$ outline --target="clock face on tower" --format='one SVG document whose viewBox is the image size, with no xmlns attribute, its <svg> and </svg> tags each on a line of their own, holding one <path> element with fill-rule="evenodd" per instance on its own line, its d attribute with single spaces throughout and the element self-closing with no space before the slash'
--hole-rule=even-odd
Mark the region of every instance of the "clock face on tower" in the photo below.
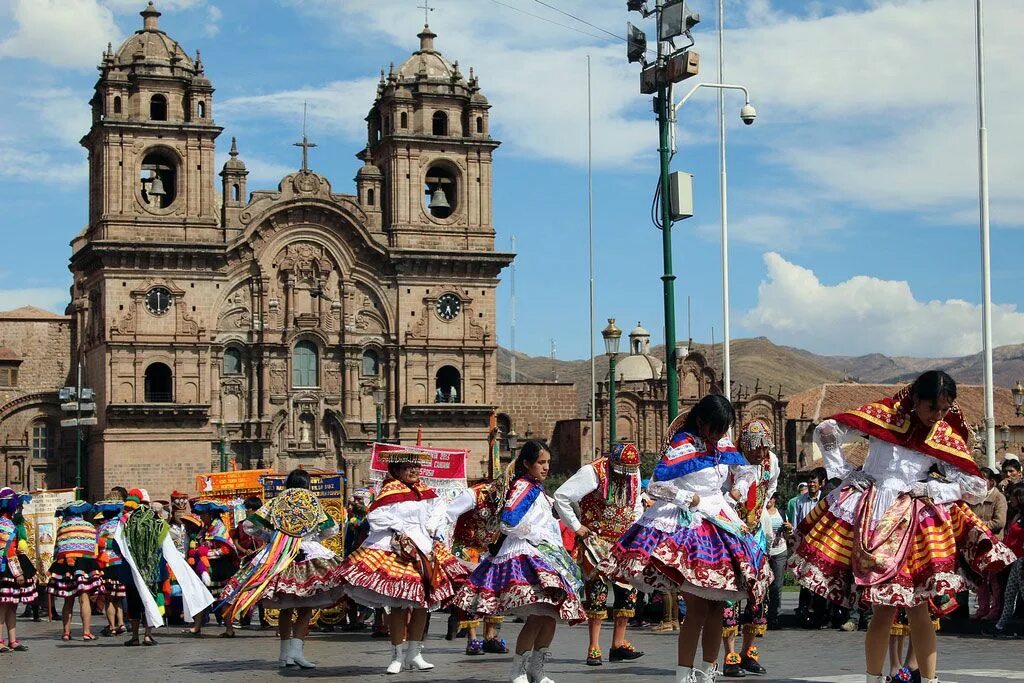
<svg viewBox="0 0 1024 683">
<path fill-rule="evenodd" d="M 456 294 L 452 293 L 445 293 L 438 298 L 436 304 L 436 313 L 443 321 L 450 321 L 457 317 L 461 311 L 462 302 Z"/>
<path fill-rule="evenodd" d="M 162 315 L 168 311 L 170 307 L 172 299 L 172 294 L 166 287 L 154 287 L 148 291 L 145 301 L 145 306 L 148 311 L 155 315 Z"/>
</svg>

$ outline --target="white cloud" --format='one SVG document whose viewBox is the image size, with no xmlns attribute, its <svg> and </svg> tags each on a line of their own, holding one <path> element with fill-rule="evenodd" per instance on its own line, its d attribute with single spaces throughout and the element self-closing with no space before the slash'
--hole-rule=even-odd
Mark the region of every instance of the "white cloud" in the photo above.
<svg viewBox="0 0 1024 683">
<path fill-rule="evenodd" d="M 88 167 L 86 161 L 75 162 L 59 161 L 53 156 L 46 152 L 26 150 L 10 139 L 0 138 L 0 176 L 15 181 L 39 181 L 47 183 L 58 189 L 67 185 L 75 185 L 85 183 L 88 177 Z M 66 159 L 67 155 L 62 155 L 61 159 Z"/>
<path fill-rule="evenodd" d="M 103 0 L 103 4 L 109 7 L 116 12 L 121 13 L 138 13 L 145 9 L 147 3 L 142 0 Z M 204 0 L 157 0 L 156 5 L 158 10 L 162 12 L 188 9 L 202 4 Z"/>
<path fill-rule="evenodd" d="M 223 16 L 222 12 L 216 5 L 211 5 L 207 8 L 206 25 L 204 32 L 208 37 L 215 37 L 220 31 L 220 22 Z"/>
<path fill-rule="evenodd" d="M 856 276 L 834 285 L 824 285 L 813 271 L 791 263 L 776 253 L 770 252 L 764 256 L 768 274 L 759 286 L 757 305 L 742 316 L 741 322 L 751 333 L 769 336 L 777 343 L 797 346 L 824 353 L 850 355 L 878 352 L 890 355 L 937 356 L 958 356 L 976 353 L 981 349 L 981 306 L 959 300 L 919 301 L 906 281 L 890 281 L 867 276 Z M 993 306 L 993 338 L 996 345 L 1019 343 L 1024 339 L 1024 315 L 1013 304 Z"/>
<path fill-rule="evenodd" d="M 50 287 L 44 288 L 6 289 L 0 289 L 0 311 L 8 311 L 25 306 L 32 306 L 57 313 L 63 314 L 69 301 L 70 296 L 68 288 Z"/>
<path fill-rule="evenodd" d="M 120 34 L 110 9 L 93 0 L 17 0 L 13 10 L 15 30 L 0 41 L 0 58 L 22 58 L 37 59 L 57 67 L 92 68 L 99 62 L 102 50 L 108 42 L 117 42 Z"/>
</svg>

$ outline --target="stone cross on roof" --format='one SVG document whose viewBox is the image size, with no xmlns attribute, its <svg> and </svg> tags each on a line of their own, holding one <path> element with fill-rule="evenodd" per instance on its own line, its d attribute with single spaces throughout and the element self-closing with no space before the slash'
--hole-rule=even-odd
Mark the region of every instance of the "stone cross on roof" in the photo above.
<svg viewBox="0 0 1024 683">
<path fill-rule="evenodd" d="M 306 133 L 306 104 L 304 101 L 303 130 L 303 135 L 302 142 L 293 143 L 295 144 L 293 145 L 302 148 L 302 164 L 301 171 L 304 173 L 309 173 L 308 160 L 308 149 L 317 147 L 317 144 L 309 142 Z"/>
<path fill-rule="evenodd" d="M 425 18 L 424 22 L 425 26 L 429 24 L 429 13 L 437 9 L 429 6 L 429 0 L 424 0 L 423 5 L 417 7 L 420 9 L 423 9 Z"/>
</svg>

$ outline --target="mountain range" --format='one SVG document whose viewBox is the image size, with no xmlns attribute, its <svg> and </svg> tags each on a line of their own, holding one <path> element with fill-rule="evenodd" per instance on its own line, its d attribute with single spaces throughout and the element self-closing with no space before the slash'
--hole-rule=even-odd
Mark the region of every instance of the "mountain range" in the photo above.
<svg viewBox="0 0 1024 683">
<path fill-rule="evenodd" d="M 982 384 L 983 362 L 981 353 L 961 357 L 933 358 L 892 356 L 876 353 L 859 356 L 833 356 L 816 354 L 799 348 L 777 345 L 765 337 L 732 340 L 730 345 L 732 381 L 751 393 L 758 387 L 773 394 L 792 395 L 821 383 L 849 381 L 864 383 L 886 384 L 905 383 L 927 369 L 944 369 L 960 383 Z M 561 360 L 542 356 L 536 357 L 515 353 L 517 381 L 552 382 L 575 382 L 581 415 L 585 414 L 589 402 L 590 364 L 588 360 Z M 1024 344 L 997 347 L 993 351 L 994 381 L 997 386 L 1013 387 L 1017 381 L 1024 380 Z M 710 363 L 721 373 L 722 344 L 692 343 L 690 349 L 702 351 Z M 499 381 L 509 382 L 512 352 L 502 346 L 499 350 Z M 602 354 L 595 358 L 597 382 L 604 380 L 608 371 L 608 358 Z M 652 348 L 652 354 L 664 360 L 664 345 Z"/>
</svg>

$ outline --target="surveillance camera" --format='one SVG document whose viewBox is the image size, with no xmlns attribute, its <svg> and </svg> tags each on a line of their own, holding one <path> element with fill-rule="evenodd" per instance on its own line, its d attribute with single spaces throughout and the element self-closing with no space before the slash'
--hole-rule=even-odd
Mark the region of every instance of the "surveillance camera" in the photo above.
<svg viewBox="0 0 1024 683">
<path fill-rule="evenodd" d="M 741 108 L 740 117 L 744 124 L 751 125 L 755 120 L 757 115 L 755 107 L 749 103 L 747 103 Z"/>
</svg>

